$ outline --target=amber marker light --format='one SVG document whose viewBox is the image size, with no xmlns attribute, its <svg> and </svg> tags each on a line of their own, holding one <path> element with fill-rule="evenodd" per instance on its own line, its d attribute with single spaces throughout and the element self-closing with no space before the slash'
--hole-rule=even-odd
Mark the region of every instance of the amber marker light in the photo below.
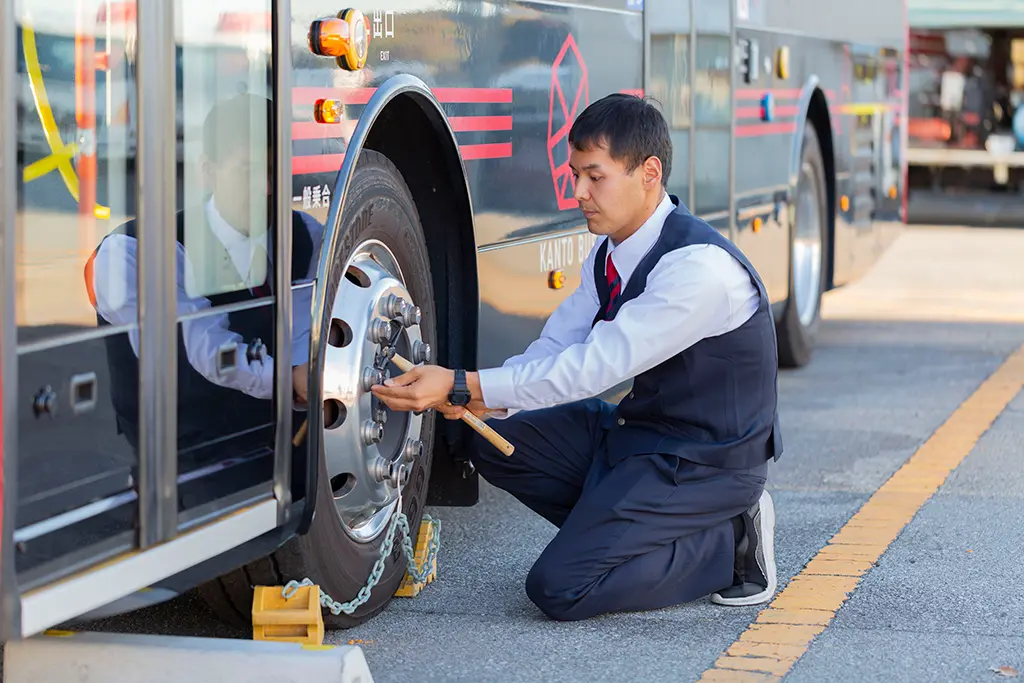
<svg viewBox="0 0 1024 683">
<path fill-rule="evenodd" d="M 549 271 L 548 280 L 548 288 L 557 290 L 563 288 L 565 283 L 566 278 L 564 272 L 560 270 Z"/>
<path fill-rule="evenodd" d="M 340 11 L 336 17 L 313 21 L 310 27 L 308 38 L 309 49 L 316 55 L 335 57 L 339 67 L 348 71 L 355 71 L 363 68 L 368 57 L 369 28 L 364 16 L 360 11 L 351 8 Z"/>
<path fill-rule="evenodd" d="M 344 111 L 343 103 L 339 100 L 331 99 L 318 99 L 314 106 L 314 118 L 318 123 L 327 124 L 336 124 L 342 122 Z"/>
</svg>

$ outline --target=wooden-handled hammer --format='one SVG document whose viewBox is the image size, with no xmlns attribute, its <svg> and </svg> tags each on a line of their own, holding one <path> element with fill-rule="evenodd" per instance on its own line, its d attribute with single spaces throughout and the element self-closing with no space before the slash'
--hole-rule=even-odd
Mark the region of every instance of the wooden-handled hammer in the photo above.
<svg viewBox="0 0 1024 683">
<path fill-rule="evenodd" d="M 480 434 L 506 456 L 511 456 L 514 452 L 514 446 L 477 416 L 467 409 L 460 418 Z M 413 363 L 396 353 L 391 359 L 404 374 L 415 367 Z M 293 439 L 293 445 L 297 447 L 305 437 L 309 422 L 305 420 Z"/>
</svg>

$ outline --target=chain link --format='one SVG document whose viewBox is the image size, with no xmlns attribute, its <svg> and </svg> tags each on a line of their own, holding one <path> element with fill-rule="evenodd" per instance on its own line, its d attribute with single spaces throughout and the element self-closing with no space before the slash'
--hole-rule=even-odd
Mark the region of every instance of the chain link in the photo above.
<svg viewBox="0 0 1024 683">
<path fill-rule="evenodd" d="M 387 558 L 394 548 L 394 538 L 397 531 L 402 531 L 401 543 L 409 574 L 415 582 L 424 582 L 431 571 L 439 546 L 440 522 L 424 513 L 423 521 L 433 521 L 433 533 L 429 543 L 428 555 L 422 568 L 417 568 L 408 519 L 402 510 L 402 497 L 399 495 L 396 511 L 391 520 L 381 547 L 379 558 L 375 562 L 366 583 L 352 600 L 342 603 L 335 600 L 321 588 L 319 598 L 321 606 L 328 609 L 335 615 L 342 613 L 351 614 L 363 604 L 369 600 L 372 590 L 380 580 Z M 308 577 L 300 581 L 290 580 L 281 591 L 285 599 L 292 598 L 300 587 L 315 585 Z"/>
</svg>

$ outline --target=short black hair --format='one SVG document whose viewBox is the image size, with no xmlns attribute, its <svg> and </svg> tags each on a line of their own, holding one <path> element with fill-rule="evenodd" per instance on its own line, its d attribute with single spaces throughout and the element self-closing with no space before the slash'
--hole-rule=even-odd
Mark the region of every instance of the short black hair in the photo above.
<svg viewBox="0 0 1024 683">
<path fill-rule="evenodd" d="M 671 171 L 672 157 L 672 145 L 667 122 L 659 110 L 648 101 L 634 95 L 615 93 L 593 102 L 577 117 L 569 132 L 569 144 L 579 151 L 606 145 L 610 156 L 617 161 L 624 162 L 628 172 L 632 172 L 651 156 L 656 156 L 661 160 L 663 171 L 662 185 L 666 186 Z"/>
<path fill-rule="evenodd" d="M 243 92 L 216 103 L 208 113 L 203 125 L 203 148 L 206 157 L 215 162 L 222 162 L 232 154 L 238 151 L 254 151 L 254 144 L 259 140 L 263 141 L 265 151 L 269 154 L 271 142 L 271 127 L 273 123 L 273 105 L 271 100 L 264 96 Z"/>
</svg>

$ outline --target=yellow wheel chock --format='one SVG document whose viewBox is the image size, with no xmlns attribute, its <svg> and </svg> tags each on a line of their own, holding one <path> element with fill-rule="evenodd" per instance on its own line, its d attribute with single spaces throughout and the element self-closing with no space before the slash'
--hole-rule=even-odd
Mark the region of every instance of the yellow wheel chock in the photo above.
<svg viewBox="0 0 1024 683">
<path fill-rule="evenodd" d="M 430 541 L 434 534 L 435 520 L 422 520 L 415 550 L 415 562 L 417 567 L 424 568 L 428 557 Z M 436 578 L 436 553 L 424 582 L 417 582 L 409 574 L 407 569 L 405 576 L 396 593 L 396 597 L 416 597 L 422 589 Z"/>
<path fill-rule="evenodd" d="M 322 645 L 324 637 L 324 625 L 320 600 L 320 587 L 316 585 L 299 587 L 293 596 L 287 599 L 282 596 L 282 586 L 257 586 L 254 591 L 252 613 L 253 635 L 254 640 L 302 643 L 300 644 L 317 646 Z"/>
</svg>

